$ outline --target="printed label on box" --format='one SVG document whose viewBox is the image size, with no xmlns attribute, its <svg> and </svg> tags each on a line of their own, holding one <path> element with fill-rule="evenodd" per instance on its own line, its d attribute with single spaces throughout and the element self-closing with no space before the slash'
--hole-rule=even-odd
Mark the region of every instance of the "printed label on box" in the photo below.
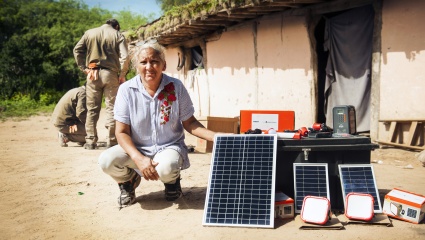
<svg viewBox="0 0 425 240">
<path fill-rule="evenodd" d="M 267 130 L 271 128 L 275 129 L 279 129 L 278 126 L 278 114 L 252 114 L 252 129 L 256 129 Z"/>
</svg>

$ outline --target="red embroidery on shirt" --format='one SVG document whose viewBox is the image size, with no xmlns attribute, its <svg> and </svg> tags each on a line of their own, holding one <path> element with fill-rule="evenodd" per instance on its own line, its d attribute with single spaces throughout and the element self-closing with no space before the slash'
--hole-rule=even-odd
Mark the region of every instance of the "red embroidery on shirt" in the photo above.
<svg viewBox="0 0 425 240">
<path fill-rule="evenodd" d="M 165 86 L 163 90 L 159 93 L 158 98 L 161 101 L 163 101 L 160 109 L 161 113 L 161 125 L 166 124 L 169 120 L 171 112 L 171 108 L 174 101 L 176 101 L 175 90 L 174 84 L 171 82 Z"/>
</svg>

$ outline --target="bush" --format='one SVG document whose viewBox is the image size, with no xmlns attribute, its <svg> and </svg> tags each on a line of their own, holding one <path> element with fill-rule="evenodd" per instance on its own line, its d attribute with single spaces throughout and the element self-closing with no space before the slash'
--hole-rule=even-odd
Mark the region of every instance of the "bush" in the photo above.
<svg viewBox="0 0 425 240">
<path fill-rule="evenodd" d="M 56 104 L 59 100 L 63 93 L 51 91 L 46 93 L 41 94 L 39 101 L 31 99 L 29 95 L 15 94 L 11 99 L 7 100 L 0 100 L 0 120 L 4 121 L 9 118 L 18 119 L 25 119 L 31 116 L 40 114 L 48 114 L 52 112 Z"/>
</svg>

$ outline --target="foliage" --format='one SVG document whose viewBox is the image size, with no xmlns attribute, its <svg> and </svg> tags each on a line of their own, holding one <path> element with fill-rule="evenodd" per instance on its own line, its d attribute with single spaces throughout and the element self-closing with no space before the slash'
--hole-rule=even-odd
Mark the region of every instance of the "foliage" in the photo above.
<svg viewBox="0 0 425 240">
<path fill-rule="evenodd" d="M 157 4 L 159 4 L 161 6 L 161 10 L 164 12 L 166 12 L 172 9 L 173 7 L 178 6 L 184 5 L 192 1 L 190 0 L 156 0 Z"/>
<path fill-rule="evenodd" d="M 32 114 L 33 110 L 50 106 L 58 101 L 61 94 L 70 89 L 84 84 L 85 77 L 78 69 L 73 54 L 73 48 L 87 29 L 100 26 L 108 19 L 115 17 L 120 23 L 121 29 L 130 40 L 135 34 L 138 27 L 153 19 L 153 14 L 146 17 L 127 11 L 112 12 L 96 7 L 90 8 L 80 0 L 0 0 L 0 60 L 0 116 L 3 117 L 14 112 L 18 115 Z"/>
<path fill-rule="evenodd" d="M 5 100 L 0 100 L 0 120 L 4 121 L 8 118 L 23 119 L 27 118 L 33 115 L 40 114 L 38 113 L 50 114 L 53 110 L 57 101 L 58 102 L 63 93 L 56 92 L 51 95 L 53 93 L 43 93 L 41 96 L 41 101 L 37 101 L 33 99 L 31 99 L 29 95 L 15 94 L 12 98 Z"/>
<path fill-rule="evenodd" d="M 177 22 L 175 21 L 183 22 L 189 19 L 193 19 L 197 17 L 201 14 L 210 14 L 211 12 L 215 12 L 224 5 L 230 5 L 234 6 L 238 5 L 243 5 L 245 2 L 245 0 L 190 0 L 187 4 L 177 5 L 169 5 L 170 7 L 161 18 L 157 21 L 142 29 L 139 29 L 139 33 L 146 38 L 150 37 L 156 34 L 157 31 L 165 28 L 169 28 Z"/>
<path fill-rule="evenodd" d="M 16 93 L 27 95 L 32 99 L 38 100 L 41 93 L 50 89 L 61 91 L 79 86 L 80 79 L 84 77 L 77 68 L 73 54 L 73 48 L 87 29 L 100 26 L 107 19 L 114 17 L 118 19 L 123 30 L 129 33 L 134 32 L 141 25 L 147 23 L 152 16 L 145 17 L 126 11 L 112 12 L 96 7 L 89 9 L 87 5 L 77 0 L 1 0 L 0 5 L 0 29 L 1 33 L 0 44 L 0 53 L 2 57 L 0 61 L 0 99 L 9 99 Z"/>
<path fill-rule="evenodd" d="M 154 18 L 154 13 L 149 14 L 147 17 L 140 15 L 134 13 L 130 11 L 125 10 L 127 11 L 121 10 L 123 11 L 113 12 L 113 17 L 117 19 L 119 21 L 121 29 L 125 29 L 126 30 L 122 33 L 126 36 L 127 39 L 131 40 L 137 38 L 136 30 L 137 30 L 139 26 L 146 24 Z"/>
<path fill-rule="evenodd" d="M 5 0 L 0 4 L 4 5 L 0 9 L 2 32 L 3 37 L 0 41 L 0 53 L 2 57 L 0 61 L 0 99 L 9 99 L 17 93 L 27 95 L 32 99 L 39 100 L 40 94 L 49 89 L 61 90 L 73 88 L 78 85 L 79 72 L 76 67 L 72 51 L 75 44 L 88 27 L 93 27 L 103 20 L 110 13 L 97 9 L 90 10 L 85 6 L 76 1 L 62 0 L 57 1 L 49 0 L 33 0 L 29 1 L 19 0 Z"/>
<path fill-rule="evenodd" d="M 147 23 L 150 21 L 152 21 L 154 17 L 154 13 L 149 14 L 148 16 L 144 16 L 136 14 L 130 11 L 124 10 L 126 11 L 122 10 L 117 12 L 113 12 L 113 17 L 119 20 L 121 29 L 125 29 L 127 31 L 133 29 L 133 30 L 138 28 L 138 27 Z"/>
<path fill-rule="evenodd" d="M 136 76 L 137 74 L 132 68 L 128 73 L 126 77 L 128 79 L 130 79 Z"/>
</svg>

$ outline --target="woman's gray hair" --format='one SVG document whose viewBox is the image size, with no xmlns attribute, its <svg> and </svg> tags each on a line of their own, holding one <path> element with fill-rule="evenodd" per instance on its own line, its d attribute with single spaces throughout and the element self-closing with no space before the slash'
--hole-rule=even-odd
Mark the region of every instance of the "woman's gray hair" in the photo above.
<svg viewBox="0 0 425 240">
<path fill-rule="evenodd" d="M 150 40 L 143 42 L 141 42 L 141 45 L 137 44 L 134 48 L 131 61 L 132 63 L 133 68 L 137 73 L 137 64 L 139 63 L 139 59 L 141 52 L 145 49 L 152 48 L 162 61 L 165 63 L 165 47 L 164 47 L 157 42 L 156 39 L 152 39 L 154 40 Z"/>
</svg>

